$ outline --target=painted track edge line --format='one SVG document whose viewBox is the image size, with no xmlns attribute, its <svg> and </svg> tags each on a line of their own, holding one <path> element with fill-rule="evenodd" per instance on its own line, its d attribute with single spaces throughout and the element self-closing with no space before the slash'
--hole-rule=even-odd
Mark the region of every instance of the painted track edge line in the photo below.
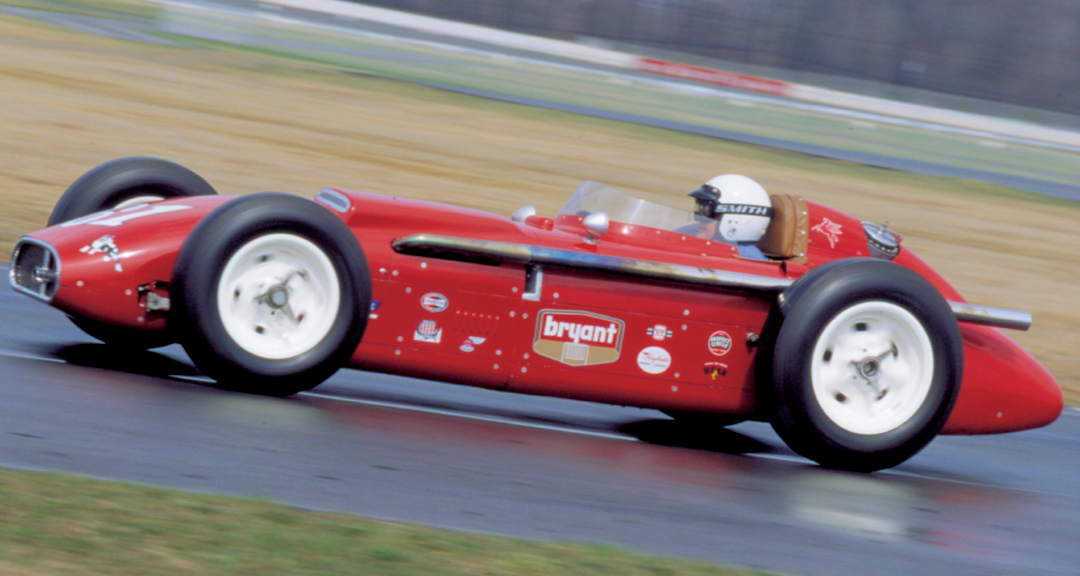
<svg viewBox="0 0 1080 576">
<path fill-rule="evenodd" d="M 370 400 L 325 394 L 307 391 L 298 393 L 299 396 L 306 396 L 333 401 L 339 401 L 381 407 L 420 412 L 432 414 L 522 427 L 553 431 L 625 441 L 641 442 L 639 439 L 629 436 L 605 432 L 592 431 L 576 428 L 517 421 L 511 419 L 473 414 L 456 411 L 390 402 Z"/>
<path fill-rule="evenodd" d="M 298 393 L 297 396 L 307 396 L 326 400 L 352 403 L 453 417 L 530 428 L 569 433 L 618 440 L 640 442 L 637 438 L 612 433 L 591 431 L 577 428 L 557 426 L 517 421 L 511 419 L 471 414 L 463 412 L 418 406 L 392 402 L 369 400 L 306 391 Z M 14 352 L 0 351 L 0 357 L 7 357 L 28 360 L 44 361 L 63 364 L 71 364 L 65 359 Z M 167 378 L 205 384 L 215 384 L 214 380 L 204 376 L 174 375 L 167 375 Z"/>
</svg>

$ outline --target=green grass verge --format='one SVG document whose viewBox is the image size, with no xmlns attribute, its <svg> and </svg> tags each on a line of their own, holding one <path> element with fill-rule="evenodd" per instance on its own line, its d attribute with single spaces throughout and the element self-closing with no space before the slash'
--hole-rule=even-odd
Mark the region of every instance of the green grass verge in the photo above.
<svg viewBox="0 0 1080 576">
<path fill-rule="evenodd" d="M 446 531 L 406 524 L 371 520 L 342 514 L 305 511 L 265 501 L 181 492 L 133 484 L 99 481 L 60 474 L 0 470 L 0 574 L 161 575 L 212 574 L 216 576 L 245 575 L 422 575 L 535 575 L 747 575 L 764 573 L 733 569 L 706 563 L 641 555 L 611 546 L 542 542 Z"/>
</svg>

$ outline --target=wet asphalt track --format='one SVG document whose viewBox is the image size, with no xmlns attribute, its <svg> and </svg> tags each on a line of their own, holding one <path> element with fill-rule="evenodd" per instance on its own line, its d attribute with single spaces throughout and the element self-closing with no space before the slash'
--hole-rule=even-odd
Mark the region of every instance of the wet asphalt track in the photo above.
<svg viewBox="0 0 1080 576">
<path fill-rule="evenodd" d="M 1001 436 L 938 438 L 923 452 L 897 469 L 864 476 L 823 470 L 792 454 L 766 425 L 747 423 L 707 436 L 681 428 L 657 412 L 486 391 L 346 370 L 311 392 L 282 400 L 225 392 L 206 385 L 177 346 L 146 354 L 120 355 L 80 333 L 60 313 L 13 292 L 5 280 L 0 291 L 0 466 L 65 472 L 207 492 L 260 496 L 302 507 L 338 511 L 457 529 L 544 539 L 608 542 L 649 553 L 701 558 L 800 575 L 1015 574 L 1078 574 L 1080 555 L 1080 415 L 1071 410 L 1049 428 Z"/>
</svg>

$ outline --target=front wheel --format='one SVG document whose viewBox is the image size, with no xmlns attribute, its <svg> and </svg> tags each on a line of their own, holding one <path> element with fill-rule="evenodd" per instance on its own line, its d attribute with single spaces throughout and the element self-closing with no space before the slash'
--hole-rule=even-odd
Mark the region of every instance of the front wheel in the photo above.
<svg viewBox="0 0 1080 576">
<path fill-rule="evenodd" d="M 773 428 L 795 451 L 828 467 L 860 471 L 871 471 L 894 466 L 911 457 L 929 443 L 945 423 L 958 394 L 962 374 L 963 350 L 959 328 L 950 307 L 934 286 L 918 274 L 893 263 L 867 259 L 850 259 L 825 264 L 806 274 L 784 293 L 773 320 L 780 323 L 772 350 L 771 371 L 775 409 Z"/>
<path fill-rule="evenodd" d="M 216 209 L 197 225 L 182 247 L 174 269 L 172 292 L 175 320 L 183 346 L 198 368 L 226 388 L 270 395 L 287 395 L 315 387 L 346 363 L 358 345 L 365 328 L 370 301 L 371 280 L 364 254 L 354 234 L 341 220 L 314 202 L 285 194 L 265 193 L 238 198 Z"/>
</svg>

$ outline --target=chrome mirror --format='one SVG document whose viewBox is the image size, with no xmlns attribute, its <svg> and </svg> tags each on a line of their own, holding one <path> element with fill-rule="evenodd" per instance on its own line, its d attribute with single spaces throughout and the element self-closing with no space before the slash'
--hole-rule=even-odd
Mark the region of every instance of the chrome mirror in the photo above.
<svg viewBox="0 0 1080 576">
<path fill-rule="evenodd" d="M 609 219 L 607 213 L 602 211 L 596 211 L 586 216 L 583 220 L 583 224 L 588 234 L 584 241 L 590 244 L 595 243 L 596 239 L 604 235 L 608 231 L 609 225 Z"/>
<path fill-rule="evenodd" d="M 527 218 L 536 214 L 536 208 L 532 205 L 527 205 L 515 210 L 511 216 L 512 221 L 523 223 Z"/>
</svg>

